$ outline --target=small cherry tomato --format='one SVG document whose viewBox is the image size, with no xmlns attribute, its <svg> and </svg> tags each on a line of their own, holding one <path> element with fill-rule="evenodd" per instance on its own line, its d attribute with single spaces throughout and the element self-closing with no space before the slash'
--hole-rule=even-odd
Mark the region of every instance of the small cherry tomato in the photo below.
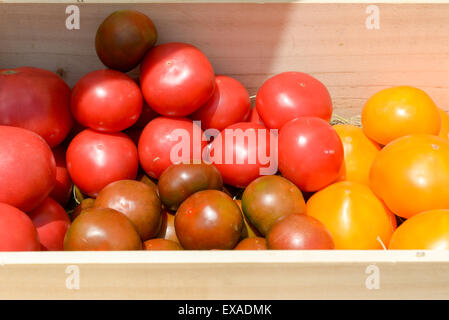
<svg viewBox="0 0 449 320">
<path fill-rule="evenodd" d="M 4 203 L 0 203 L 0 251 L 40 251 L 40 246 L 38 233 L 30 218 L 22 211 L 10 205 Z"/>
<path fill-rule="evenodd" d="M 94 131 L 90 129 L 86 129 L 77 135 L 71 142 L 67 150 L 66 158 L 67 160 L 67 168 L 74 184 L 80 188 L 82 192 L 92 197 L 96 197 L 98 193 L 108 184 L 117 180 L 132 179 L 136 178 L 138 167 L 138 153 L 135 145 L 129 137 L 122 133 L 103 133 Z"/>
<path fill-rule="evenodd" d="M 202 149 L 206 146 L 206 142 L 201 140 L 203 133 L 200 127 L 193 123 L 190 119 L 184 118 L 180 118 L 158 117 L 148 123 L 141 135 L 139 140 L 138 149 L 141 166 L 149 176 L 158 179 L 164 170 L 175 163 L 190 163 L 194 160 L 201 161 L 202 155 Z"/>
<path fill-rule="evenodd" d="M 158 113 L 167 116 L 185 116 L 190 114 L 198 109 L 210 99 L 215 89 L 214 72 L 212 67 L 206 56 L 198 49 L 192 45 L 181 43 L 166 43 L 155 47 L 147 53 L 141 65 L 141 71 L 140 82 L 142 91 L 145 99 L 149 106 Z"/>
<path fill-rule="evenodd" d="M 60 205 L 56 201 L 49 197 L 48 196 L 40 206 L 32 211 L 28 214 L 37 230 L 40 242 L 41 250 L 50 251 L 59 251 L 63 250 L 63 244 L 65 235 L 70 225 L 70 220 L 68 215 Z"/>
<path fill-rule="evenodd" d="M 240 82 L 230 77 L 222 75 L 217 75 L 215 78 L 215 91 L 211 98 L 201 107 L 190 116 L 191 119 L 201 121 L 201 126 L 203 130 L 213 128 L 221 131 L 227 127 L 235 123 L 246 121 L 249 115 L 251 107 L 250 98 L 247 90 Z"/>
<path fill-rule="evenodd" d="M 299 72 L 285 72 L 276 75 L 267 80 L 258 91 L 256 98 L 256 105 L 257 111 L 267 128 L 274 129 L 281 129 L 283 125 L 289 121 L 299 117 L 318 117 L 328 122 L 330 121 L 332 113 L 332 103 L 331 98 L 327 89 L 319 80 L 307 74 Z"/>
<path fill-rule="evenodd" d="M 319 118 L 311 117 L 301 117 L 293 120 L 284 125 L 279 134 L 279 169 L 282 175 L 297 185 L 301 190 L 309 192 L 318 190 L 330 184 L 338 178 L 344 158 L 344 151 L 342 143 L 336 131 L 325 121 Z"/>
<path fill-rule="evenodd" d="M 283 218 L 273 225 L 269 232 L 268 232 L 266 240 L 268 249 L 285 250 L 302 250 L 306 249 L 311 250 L 329 250 L 335 248 L 333 237 L 325 226 L 318 220 L 310 216 L 294 214 L 292 214 Z"/>
<path fill-rule="evenodd" d="M 107 132 L 119 132 L 133 125 L 138 119 L 141 113 L 143 100 L 142 95 L 138 86 L 133 79 L 120 72 L 108 69 L 109 70 L 98 70 L 89 73 L 79 80 L 73 89 L 71 100 L 71 109 L 74 116 L 78 122 L 84 126 L 98 131 Z"/>
<path fill-rule="evenodd" d="M 0 126 L 0 202 L 9 204 L 23 211 L 27 212 L 39 206 L 50 193 L 55 185 L 56 173 L 56 166 L 54 157 L 51 150 L 46 142 L 34 132 L 22 128 L 6 126 Z"/>
<path fill-rule="evenodd" d="M 441 121 L 438 109 L 429 95 L 420 89 L 408 86 L 399 86 L 382 90 L 373 95 L 366 103 L 362 111 L 362 123 L 364 132 L 367 136 L 380 144 L 385 145 L 394 140 L 400 137 L 411 134 L 427 134 L 438 135 Z"/>
</svg>

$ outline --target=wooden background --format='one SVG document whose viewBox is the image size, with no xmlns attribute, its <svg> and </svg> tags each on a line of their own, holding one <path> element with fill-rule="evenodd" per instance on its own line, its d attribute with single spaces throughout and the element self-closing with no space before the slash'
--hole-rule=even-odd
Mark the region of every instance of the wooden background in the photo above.
<svg viewBox="0 0 449 320">
<path fill-rule="evenodd" d="M 81 30 L 67 30 L 65 26 L 67 4 L 0 4 L 0 69 L 26 65 L 42 67 L 59 72 L 71 86 L 85 73 L 103 67 L 95 54 L 94 41 L 96 29 L 103 19 L 114 10 L 126 8 L 139 10 L 149 15 L 157 25 L 160 34 L 159 43 L 178 41 L 192 43 L 205 52 L 212 62 L 217 73 L 227 74 L 235 77 L 246 85 L 252 95 L 266 78 L 278 72 L 294 70 L 310 73 L 319 79 L 329 88 L 337 113 L 343 116 L 357 115 L 367 98 L 376 91 L 385 87 L 399 85 L 413 85 L 427 91 L 441 108 L 449 109 L 449 4 L 377 4 L 380 11 L 380 30 L 369 30 L 365 25 L 367 4 L 337 4 L 283 3 L 284 4 L 230 3 L 206 4 L 202 3 L 136 4 L 80 4 L 81 18 Z"/>
</svg>

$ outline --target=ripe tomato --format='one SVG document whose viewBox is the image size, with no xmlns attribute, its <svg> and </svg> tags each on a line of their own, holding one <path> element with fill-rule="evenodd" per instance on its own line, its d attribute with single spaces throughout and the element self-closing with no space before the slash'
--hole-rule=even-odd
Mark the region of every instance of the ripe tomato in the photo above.
<svg viewBox="0 0 449 320">
<path fill-rule="evenodd" d="M 148 123 L 142 132 L 139 141 L 138 147 L 140 162 L 142 167 L 149 176 L 158 179 L 164 170 L 176 162 L 190 162 L 194 160 L 200 161 L 202 156 L 202 149 L 206 146 L 206 142 L 201 139 L 203 133 L 200 127 L 193 123 L 190 119 L 184 118 L 180 118 L 158 117 Z"/>
<path fill-rule="evenodd" d="M 334 242 L 332 236 L 325 226 L 319 221 L 313 217 L 300 214 L 292 214 L 283 218 L 273 225 L 267 235 L 267 246 L 269 249 L 286 250 L 302 250 L 306 249 L 311 250 L 329 250 L 335 248 Z"/>
<path fill-rule="evenodd" d="M 438 109 L 439 113 L 440 113 L 441 123 L 439 134 L 440 137 L 447 139 L 449 139 L 449 115 L 444 110 L 440 109 Z"/>
<path fill-rule="evenodd" d="M 21 127 L 33 131 L 43 137 L 50 146 L 53 147 L 61 143 L 69 133 L 73 122 L 69 107 L 71 91 L 67 84 L 57 75 L 49 71 L 41 69 L 29 67 L 22 67 L 15 69 L 0 69 L 0 125 L 7 125 Z"/>
<path fill-rule="evenodd" d="M 362 123 L 364 132 L 367 136 L 380 144 L 385 145 L 397 138 L 407 135 L 417 133 L 431 134 L 438 135 L 441 121 L 438 109 L 432 99 L 423 90 L 408 86 L 400 86 L 382 90 L 373 95 L 366 103 L 362 111 Z"/>
<path fill-rule="evenodd" d="M 449 249 L 449 210 L 430 210 L 416 215 L 407 220 L 397 228 L 390 241 L 389 249 L 414 250 L 432 250 L 436 249 L 445 250 Z"/>
<path fill-rule="evenodd" d="M 107 67 L 125 72 L 129 71 L 136 67 L 140 62 L 149 49 L 153 47 L 157 40 L 157 31 L 154 24 L 150 18 L 140 12 L 131 10 L 120 10 L 114 12 L 110 15 L 102 22 L 97 31 L 95 41 L 96 52 L 100 59 Z"/>
<path fill-rule="evenodd" d="M 449 141 L 438 136 L 419 134 L 414 134 L 400 138 L 392 142 L 381 150 L 373 163 L 370 174 L 371 188 L 385 203 L 394 213 L 407 219 L 420 212 L 435 209 L 449 209 Z"/>
<path fill-rule="evenodd" d="M 391 236 L 395 227 L 391 214 L 385 206 L 366 185 L 354 182 L 345 181 L 333 184 L 314 194 L 307 202 L 307 215 L 311 216 L 319 220 L 325 225 L 332 235 L 334 240 L 336 249 L 349 249 L 353 250 L 376 249 L 382 249 L 382 243 L 387 246 Z"/>
<path fill-rule="evenodd" d="M 237 187 L 245 187 L 252 181 L 262 175 L 267 174 L 275 174 L 277 171 L 277 161 L 274 149 L 278 145 L 274 145 L 277 138 L 268 130 L 262 125 L 254 123 L 242 122 L 230 126 L 225 129 L 215 138 L 211 145 L 210 152 L 210 159 L 220 172 L 225 183 Z M 264 173 L 264 169 L 269 171 Z"/>
<path fill-rule="evenodd" d="M 40 251 L 40 246 L 38 233 L 31 220 L 24 212 L 10 205 L 4 203 L 0 203 L 0 251 Z"/>
<path fill-rule="evenodd" d="M 199 108 L 210 99 L 214 91 L 215 85 L 213 68 L 205 55 L 198 49 L 194 46 L 182 43 L 166 43 L 168 44 L 158 45 L 148 52 L 141 65 L 141 74 L 140 81 L 143 94 L 145 99 L 151 108 L 160 114 L 167 116 L 185 116 L 190 114 Z"/>
<path fill-rule="evenodd" d="M 120 72 L 112 70 L 98 70 L 89 73 L 79 80 L 73 89 L 71 100 L 71 109 L 74 116 L 78 122 L 84 126 L 98 131 L 109 132 L 119 132 L 133 125 L 138 119 L 141 113 L 143 100 L 142 95 L 138 86 L 133 79 Z"/>
<path fill-rule="evenodd" d="M 144 250 L 183 250 L 179 243 L 171 240 L 163 239 L 150 239 L 152 240 L 148 240 L 143 243 Z"/>
<path fill-rule="evenodd" d="M 194 120 L 201 120 L 201 125 L 203 130 L 213 128 L 221 131 L 227 127 L 235 123 L 245 121 L 248 117 L 250 112 L 251 106 L 249 94 L 245 87 L 238 81 L 230 77 L 221 75 L 217 75 L 215 78 L 215 91 L 211 98 L 200 108 L 193 113 L 190 117 Z"/>
<path fill-rule="evenodd" d="M 328 122 L 330 121 L 332 113 L 332 103 L 331 98 L 327 89 L 320 81 L 307 74 L 299 72 L 285 72 L 274 76 L 266 81 L 259 90 L 256 97 L 256 105 L 257 111 L 266 126 L 271 129 L 281 129 L 284 124 L 293 119 L 304 116 L 317 117 L 321 118 Z"/>
<path fill-rule="evenodd" d="M 325 121 L 319 118 L 311 117 L 302 117 L 290 121 L 284 125 L 279 134 L 279 169 L 284 176 L 298 186 L 301 190 L 309 192 L 318 190 L 328 185 L 337 179 L 344 159 L 344 152 L 342 143 L 336 131 Z"/>
<path fill-rule="evenodd" d="M 364 184 L 369 185 L 369 175 L 371 166 L 376 156 L 381 148 L 378 144 L 367 137 L 361 128 L 351 125 L 333 125 L 342 142 L 344 150 L 344 162 L 340 174 L 339 180 L 359 182 Z"/>
<path fill-rule="evenodd" d="M 135 179 L 137 174 L 138 166 L 138 153 L 135 145 L 129 137 L 122 133 L 103 133 L 94 131 L 90 129 L 86 129 L 77 135 L 71 142 L 67 150 L 66 158 L 68 171 L 75 185 L 79 187 L 81 191 L 94 198 L 105 186 L 114 181 L 128 179 Z"/>
<path fill-rule="evenodd" d="M 63 250 L 63 244 L 65 235 L 70 225 L 70 221 L 69 217 L 62 207 L 54 200 L 48 196 L 40 206 L 32 211 L 28 214 L 37 230 L 40 242 L 41 250 L 46 251 L 59 251 Z"/>
<path fill-rule="evenodd" d="M 252 238 L 247 238 L 240 241 L 234 249 L 235 250 L 266 250 L 267 248 L 266 242 L 265 238 L 259 237 L 250 237 Z"/>
<path fill-rule="evenodd" d="M 0 126 L 0 202 L 6 203 L 16 207 L 21 210 L 27 212 L 39 206 L 42 202 L 50 193 L 55 184 L 56 170 L 56 166 L 54 157 L 47 143 L 39 136 L 33 132 L 21 128 L 5 126 Z"/>
<path fill-rule="evenodd" d="M 56 181 L 53 189 L 50 194 L 50 197 L 58 202 L 62 206 L 66 205 L 70 198 L 72 187 L 72 182 L 69 175 L 66 164 L 66 145 L 62 145 L 52 150 L 56 163 Z"/>
</svg>

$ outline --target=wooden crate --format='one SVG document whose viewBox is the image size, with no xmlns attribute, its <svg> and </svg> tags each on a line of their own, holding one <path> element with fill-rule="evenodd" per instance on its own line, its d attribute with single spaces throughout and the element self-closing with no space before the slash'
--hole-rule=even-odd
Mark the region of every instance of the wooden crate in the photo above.
<svg viewBox="0 0 449 320">
<path fill-rule="evenodd" d="M 174 1 L 170 3 L 139 2 L 135 1 L 124 4 L 113 1 L 97 1 L 20 3 L 29 1 L 0 0 L 0 68 L 28 65 L 41 67 L 58 72 L 71 86 L 86 72 L 103 67 L 96 56 L 93 43 L 97 26 L 112 11 L 122 8 L 136 9 L 148 14 L 155 21 L 160 34 L 159 42 L 180 41 L 195 44 L 209 56 L 217 73 L 228 74 L 242 81 L 253 95 L 266 78 L 281 71 L 296 70 L 307 72 L 321 80 L 330 90 L 337 115 L 349 117 L 359 114 L 365 100 L 376 91 L 389 86 L 408 84 L 425 89 L 443 109 L 449 110 L 449 3 L 385 3 L 391 1 L 371 1 L 367 3 L 308 1 L 270 3 L 218 3 Z M 29 298 L 51 298 L 74 299 L 86 298 L 125 299 L 247 299 L 380 298 L 395 299 L 408 298 L 449 299 L 449 253 L 445 251 L 337 251 L 193 252 L 78 252 L 0 253 L 0 299 Z M 81 24 L 79 30 L 68 30 L 65 25 L 68 5 L 77 5 L 80 10 Z M 377 9 L 380 17 L 379 29 L 369 18 Z"/>
</svg>

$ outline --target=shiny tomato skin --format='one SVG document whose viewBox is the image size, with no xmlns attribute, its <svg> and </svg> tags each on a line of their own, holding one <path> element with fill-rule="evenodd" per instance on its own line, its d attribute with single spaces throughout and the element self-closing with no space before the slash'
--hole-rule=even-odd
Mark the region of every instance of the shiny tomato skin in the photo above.
<svg viewBox="0 0 449 320">
<path fill-rule="evenodd" d="M 326 87 L 317 79 L 307 74 L 299 72 L 285 72 L 276 75 L 266 81 L 259 90 L 256 97 L 256 105 L 257 111 L 267 128 L 274 129 L 281 129 L 284 124 L 293 119 L 306 116 L 311 117 L 318 117 L 328 122 L 330 121 L 332 114 L 332 101 L 329 93 Z"/>
<path fill-rule="evenodd" d="M 202 130 L 213 128 L 221 131 L 227 127 L 235 123 L 246 121 L 249 115 L 251 107 L 250 98 L 248 91 L 240 82 L 233 78 L 222 75 L 217 75 L 215 78 L 215 89 L 211 98 L 190 116 L 191 119 L 201 121 Z"/>
<path fill-rule="evenodd" d="M 0 125 L 7 125 L 24 128 L 32 131 L 43 137 L 50 146 L 53 147 L 61 143 L 69 133 L 73 124 L 72 117 L 70 111 L 70 99 L 71 91 L 68 85 L 58 76 L 52 72 L 42 69 L 30 67 L 22 67 L 15 69 L 0 69 Z"/>
<path fill-rule="evenodd" d="M 265 250 L 267 249 L 266 242 L 265 238 L 259 237 L 253 237 L 249 238 L 246 238 L 240 241 L 234 249 L 235 250 Z"/>
<path fill-rule="evenodd" d="M 140 12 L 132 10 L 119 10 L 114 12 L 110 15 L 102 22 L 97 31 L 95 41 L 95 46 L 97 54 L 100 59 L 107 67 L 124 72 L 127 72 L 133 69 L 140 63 L 147 51 L 153 47 L 157 40 L 157 30 L 152 20 L 147 16 Z"/>
<path fill-rule="evenodd" d="M 90 129 L 86 129 L 77 135 L 71 142 L 67 150 L 66 158 L 67 162 L 67 168 L 74 184 L 79 187 L 82 192 L 92 197 L 96 197 L 99 192 L 107 185 L 112 182 L 125 179 L 135 179 L 137 174 L 138 166 L 138 155 L 136 146 L 128 136 L 122 133 L 103 133 L 94 131 Z"/>
<path fill-rule="evenodd" d="M 141 113 L 143 101 L 142 95 L 138 86 L 133 79 L 122 73 L 114 70 L 107 69 L 90 72 L 79 80 L 73 89 L 71 99 L 71 111 L 78 122 L 82 125 L 98 131 L 107 132 L 119 132 L 133 125 L 138 119 Z"/>
<path fill-rule="evenodd" d="M 53 189 L 50 194 L 50 197 L 59 203 L 61 206 L 65 206 L 69 201 L 73 185 L 68 172 L 66 164 L 66 146 L 61 145 L 52 150 L 56 163 L 56 180 L 55 185 Z"/>
<path fill-rule="evenodd" d="M 44 200 L 44 201 L 39 207 L 28 213 L 28 214 L 37 230 L 39 235 L 41 250 L 44 251 L 59 251 L 63 250 L 63 244 L 65 235 L 70 225 L 70 220 L 68 215 L 65 211 L 56 201 L 49 197 Z"/>
<path fill-rule="evenodd" d="M 215 89 L 214 72 L 212 66 L 205 55 L 198 49 L 192 45 L 181 43 L 166 43 L 155 47 L 147 53 L 141 65 L 141 73 L 140 82 L 142 91 L 145 99 L 149 106 L 158 113 L 167 116 L 185 116 L 190 114 L 197 110 L 210 99 Z"/>
<path fill-rule="evenodd" d="M 213 140 L 210 149 L 210 156 L 209 160 L 215 165 L 220 172 L 225 183 L 240 188 L 246 187 L 253 180 L 264 174 L 263 170 L 267 170 L 270 166 L 278 164 L 275 153 L 270 151 L 270 144 L 277 138 L 266 129 L 263 125 L 247 122 L 242 122 L 231 125 L 224 130 Z M 253 140 L 246 137 L 239 139 L 234 135 L 238 135 L 242 131 L 244 135 L 256 137 Z M 266 164 L 263 164 L 258 153 L 265 155 L 268 160 Z M 265 141 L 259 139 L 259 137 L 263 137 L 262 132 L 265 136 Z M 225 160 L 228 158 L 233 160 L 230 162 Z M 237 156 L 241 159 L 239 164 Z M 277 173 L 275 169 L 271 174 Z M 219 151 L 221 149 L 221 158 Z M 265 143 L 265 148 L 262 147 Z"/>
<path fill-rule="evenodd" d="M 335 129 L 322 119 L 314 117 L 302 117 L 290 121 L 284 125 L 279 134 L 279 169 L 282 175 L 294 183 L 303 191 L 309 192 L 318 190 L 330 184 L 338 178 L 344 158 L 344 151 L 342 143 Z"/>
<path fill-rule="evenodd" d="M 273 225 L 267 235 L 267 246 L 269 249 L 284 250 L 330 250 L 336 248 L 332 236 L 326 227 L 318 220 L 312 217 L 305 215 L 292 214 L 283 218 Z"/>
<path fill-rule="evenodd" d="M 151 177 L 158 179 L 164 170 L 173 164 L 170 158 L 170 154 L 172 149 L 181 142 L 181 138 L 176 133 L 181 130 L 189 135 L 190 151 L 188 156 L 186 153 L 181 154 L 182 161 L 189 162 L 196 160 L 200 161 L 202 149 L 207 145 L 203 140 L 198 147 L 199 141 L 195 140 L 195 136 L 201 138 L 203 133 L 200 127 L 193 123 L 190 119 L 182 118 L 158 117 L 149 122 L 142 132 L 139 139 L 138 148 L 140 163 L 145 172 Z"/>
<path fill-rule="evenodd" d="M 228 250 L 233 249 L 239 240 L 243 224 L 243 220 L 241 212 L 237 204 L 226 193 L 216 190 L 204 190 L 196 193 L 185 200 L 177 210 L 175 218 L 175 228 L 177 236 L 183 248 L 190 250 L 206 250 L 217 249 Z"/>
<path fill-rule="evenodd" d="M 38 233 L 30 218 L 22 211 L 10 205 L 4 203 L 0 203 L 0 251 L 40 251 L 40 246 Z"/>
<path fill-rule="evenodd" d="M 0 126 L 0 201 L 14 206 L 23 211 L 27 212 L 39 206 L 42 202 L 50 193 L 55 185 L 56 173 L 56 166 L 54 157 L 51 150 L 46 142 L 38 135 L 28 130 L 21 128 L 6 126 Z"/>
</svg>

